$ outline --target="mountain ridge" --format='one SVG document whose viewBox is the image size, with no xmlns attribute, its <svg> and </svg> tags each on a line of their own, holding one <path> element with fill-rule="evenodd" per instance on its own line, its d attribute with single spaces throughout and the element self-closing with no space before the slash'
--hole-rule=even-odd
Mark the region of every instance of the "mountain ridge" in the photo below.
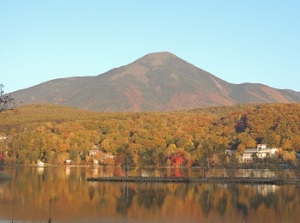
<svg viewBox="0 0 300 223">
<path fill-rule="evenodd" d="M 250 103 L 296 103 L 300 102 L 300 92 L 289 90 L 276 89 L 260 83 L 252 83 L 232 84 L 208 72 L 197 67 L 169 52 L 157 52 L 148 54 L 126 65 L 115 68 L 97 76 L 75 77 L 63 78 L 51 80 L 29 88 L 11 93 L 15 99 L 26 104 L 35 103 L 46 103 L 63 105 L 91 110 L 102 111 L 174 111 L 191 109 L 204 107 L 232 105 Z"/>
</svg>

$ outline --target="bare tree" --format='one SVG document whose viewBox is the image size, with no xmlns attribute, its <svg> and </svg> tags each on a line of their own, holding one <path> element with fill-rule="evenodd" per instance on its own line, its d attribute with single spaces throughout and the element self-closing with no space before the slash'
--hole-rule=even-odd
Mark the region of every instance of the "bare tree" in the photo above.
<svg viewBox="0 0 300 223">
<path fill-rule="evenodd" d="M 12 96 L 8 94 L 4 94 L 4 89 L 3 91 L 4 85 L 2 84 L 0 84 L 0 113 L 7 110 L 11 110 L 15 108 L 16 104 L 15 99 L 11 97 Z"/>
</svg>

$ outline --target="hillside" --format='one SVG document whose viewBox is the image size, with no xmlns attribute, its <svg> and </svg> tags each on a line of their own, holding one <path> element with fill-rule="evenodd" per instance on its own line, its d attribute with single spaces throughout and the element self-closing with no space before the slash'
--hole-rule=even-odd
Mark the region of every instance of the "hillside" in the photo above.
<svg viewBox="0 0 300 223">
<path fill-rule="evenodd" d="M 29 164 L 34 163 L 39 159 L 51 164 L 61 164 L 67 159 L 76 160 L 76 163 L 91 164 L 94 157 L 88 156 L 88 150 L 97 149 L 102 152 L 97 159 L 102 159 L 104 153 L 114 154 L 116 158 L 106 161 L 105 165 L 120 165 L 124 163 L 124 153 L 127 157 L 129 165 L 142 167 L 153 166 L 184 165 L 182 166 L 198 165 L 206 163 L 207 159 L 217 165 L 225 165 L 230 161 L 224 152 L 226 149 L 239 150 L 249 147 L 255 147 L 259 143 L 265 143 L 271 148 L 282 148 L 283 154 L 278 155 L 290 162 L 295 162 L 295 152 L 300 150 L 300 104 L 252 104 L 235 106 L 205 108 L 179 112 L 118 112 L 114 113 L 85 111 L 77 109 L 51 105 L 28 105 L 20 107 L 17 111 L 8 111 L 0 114 L 0 136 L 10 136 L 6 141 L 0 141 L 0 149 L 5 152 L 6 156 L 0 156 L 0 161 L 10 164 L 16 163 L 23 164 Z"/>
<path fill-rule="evenodd" d="M 216 106 L 224 106 L 251 103 L 289 103 L 300 102 L 300 92 L 296 92 L 291 90 L 281 90 L 272 88 L 262 84 L 253 84 L 249 83 L 237 84 L 231 84 L 179 58 L 173 54 L 166 52 L 148 54 L 132 63 L 109 71 L 97 76 L 63 78 L 49 81 L 30 88 L 14 92 L 12 95 L 17 101 L 21 101 L 25 104 L 36 103 L 48 103 L 74 107 L 98 111 L 171 111 L 186 110 L 196 108 Z"/>
</svg>

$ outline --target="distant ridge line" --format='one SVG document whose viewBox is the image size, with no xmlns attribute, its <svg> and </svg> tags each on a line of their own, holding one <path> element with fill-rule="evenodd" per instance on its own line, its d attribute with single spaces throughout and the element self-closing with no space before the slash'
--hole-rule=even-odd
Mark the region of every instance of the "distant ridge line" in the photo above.
<svg viewBox="0 0 300 223">
<path fill-rule="evenodd" d="M 48 103 L 96 111 L 128 111 L 132 112 L 149 111 L 177 111 L 194 109 L 207 107 L 224 106 L 253 103 L 300 103 L 300 92 L 289 90 L 276 89 L 260 83 L 251 83 L 233 84 L 221 79 L 216 76 L 193 65 L 169 52 L 157 52 L 148 54 L 127 65 L 116 68 L 99 75 L 95 76 L 60 78 L 48 81 L 32 87 L 14 92 L 11 94 L 17 101 L 21 101 L 25 104 Z"/>
</svg>

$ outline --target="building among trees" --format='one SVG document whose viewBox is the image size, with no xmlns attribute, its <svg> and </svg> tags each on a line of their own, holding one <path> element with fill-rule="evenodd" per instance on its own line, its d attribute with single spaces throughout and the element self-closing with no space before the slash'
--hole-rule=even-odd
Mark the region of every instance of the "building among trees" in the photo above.
<svg viewBox="0 0 300 223">
<path fill-rule="evenodd" d="M 262 159 L 268 156 L 270 157 L 274 157 L 278 151 L 278 149 L 276 148 L 267 148 L 267 145 L 265 144 L 258 144 L 256 148 L 245 148 L 245 150 L 242 154 L 241 157 L 241 161 L 244 162 L 251 162 L 254 157 L 257 156 L 257 157 Z"/>
</svg>

